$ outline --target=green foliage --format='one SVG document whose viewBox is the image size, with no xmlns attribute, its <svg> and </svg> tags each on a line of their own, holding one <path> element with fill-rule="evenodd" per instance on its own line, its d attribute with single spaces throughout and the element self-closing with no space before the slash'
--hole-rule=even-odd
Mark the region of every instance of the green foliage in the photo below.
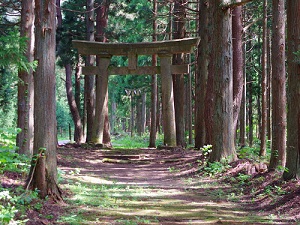
<svg viewBox="0 0 300 225">
<path fill-rule="evenodd" d="M 300 50 L 296 52 L 294 52 L 295 58 L 295 62 L 298 64 L 300 64 Z"/>
<path fill-rule="evenodd" d="M 15 139 L 16 135 L 19 131 L 19 129 L 0 129 L 0 173 L 4 173 L 2 172 L 7 171 L 22 173 L 26 173 L 29 167 L 29 164 L 30 160 L 27 156 L 23 155 L 20 155 L 16 153 Z"/>
<path fill-rule="evenodd" d="M 117 223 L 121 225 L 133 225 L 146 224 L 150 224 L 154 221 L 153 220 L 144 218 L 142 217 L 135 216 L 135 220 L 124 219 L 120 219 L 116 220 Z M 158 222 L 157 220 L 156 222 Z"/>
<path fill-rule="evenodd" d="M 218 174 L 223 172 L 227 169 L 230 168 L 230 165 L 220 162 L 208 162 L 206 166 L 205 168 L 204 166 L 204 171 L 205 171 L 204 175 L 211 177 L 212 177 Z"/>
<path fill-rule="evenodd" d="M 56 113 L 57 125 L 58 133 L 59 137 L 63 137 L 64 141 L 68 135 L 69 124 L 73 124 L 66 95 L 65 80 L 60 78 L 65 76 L 63 69 L 62 69 L 58 67 L 56 69 Z"/>
<path fill-rule="evenodd" d="M 205 145 L 201 148 L 199 149 L 202 151 L 202 155 L 203 154 L 205 159 L 207 159 L 209 155 L 212 151 L 212 145 Z"/>
<path fill-rule="evenodd" d="M 27 220 L 22 217 L 22 220 L 16 220 L 16 214 L 18 213 L 24 215 L 24 212 L 30 208 L 34 208 L 36 210 L 40 210 L 43 205 L 41 200 L 39 200 L 38 194 L 38 190 L 30 191 L 25 189 L 21 186 L 13 189 L 9 188 L 4 188 L 0 186 L 0 224 L 25 224 Z M 0 129 L 0 175 L 7 171 L 16 173 L 26 175 L 29 170 L 30 166 L 30 161 L 31 159 L 24 155 L 20 155 L 16 153 L 15 138 L 20 129 Z"/>
<path fill-rule="evenodd" d="M 152 6 L 150 1 L 144 0 L 134 0 L 130 1 L 116 1 L 112 2 L 110 7 L 109 14 L 110 12 L 109 18 L 111 19 L 109 23 L 106 31 L 108 38 L 118 42 L 134 42 L 151 41 L 152 29 Z"/>
<path fill-rule="evenodd" d="M 0 127 L 4 128 L 13 127 L 15 123 L 17 118 L 16 111 L 15 111 L 17 107 L 16 104 L 17 100 L 16 95 L 17 97 L 17 80 L 16 71 L 11 70 L 6 68 L 0 67 L 0 77 L 1 75 L 0 84 Z"/>
<path fill-rule="evenodd" d="M 63 15 L 62 27 L 59 27 L 57 31 L 57 40 L 58 44 L 57 49 L 57 54 L 59 57 L 58 65 L 62 66 L 68 64 L 75 65 L 78 61 L 78 56 L 77 51 L 72 46 L 72 40 L 74 39 L 81 40 L 85 39 L 86 25 L 83 11 L 82 11 L 85 7 L 85 1 L 68 0 L 63 2 L 62 7 L 68 9 L 68 10 L 63 11 L 64 17 Z"/>
<path fill-rule="evenodd" d="M 112 139 L 112 140 L 114 147 L 118 148 L 127 149 L 144 148 L 148 147 L 149 143 L 149 133 L 146 133 L 141 136 L 134 135 L 132 138 L 129 133 L 124 133 L 117 136 L 113 136 Z M 157 142 L 161 142 L 161 139 L 159 139 L 163 137 L 161 137 L 157 139 Z"/>
<path fill-rule="evenodd" d="M 264 188 L 264 192 L 259 195 L 259 197 L 263 198 L 264 196 L 265 195 L 266 195 L 272 198 L 276 198 L 280 196 L 288 194 L 288 191 L 284 190 L 281 186 L 275 185 L 268 185 Z"/>
<path fill-rule="evenodd" d="M 8 30 L 6 34 L 0 36 L 0 77 L 1 75 L 0 84 L 0 127 L 11 127 L 15 126 L 16 118 L 17 116 L 15 112 L 17 107 L 16 105 L 17 99 L 17 89 L 18 79 L 17 75 L 18 71 L 28 71 L 35 68 L 37 64 L 36 62 L 29 62 L 24 54 L 27 47 L 26 38 L 21 38 L 17 29 L 12 29 Z"/>
<path fill-rule="evenodd" d="M 242 185 L 247 184 L 251 177 L 251 175 L 240 173 L 239 173 L 236 179 L 237 179 L 240 185 Z"/>
<path fill-rule="evenodd" d="M 270 145 L 270 141 L 267 141 L 266 151 L 266 155 L 261 157 L 259 156 L 260 148 L 260 140 L 256 138 L 255 137 L 252 147 L 246 146 L 237 150 L 238 157 L 241 159 L 251 159 L 258 162 L 265 161 L 269 161 L 271 152 Z"/>
<path fill-rule="evenodd" d="M 0 188 L 0 223 L 3 224 L 25 224 L 28 220 L 29 219 L 21 220 L 16 220 L 15 216 L 17 212 L 24 212 L 29 208 L 33 207 L 34 209 L 39 210 L 42 208 L 42 203 L 40 199 L 38 197 L 38 190 L 32 191 L 25 190 L 20 186 L 13 191 L 8 189 Z"/>
<path fill-rule="evenodd" d="M 176 169 L 178 168 L 171 166 L 173 167 L 168 167 L 169 172 L 174 173 L 180 172 L 180 169 Z"/>
<path fill-rule="evenodd" d="M 26 41 L 28 40 L 26 38 L 20 37 L 19 33 L 17 29 L 16 29 L 9 31 L 7 35 L 0 36 L 0 68 L 12 68 L 18 70 L 23 70 L 28 72 L 30 69 L 34 69 L 36 67 L 37 63 L 38 62 L 28 62 L 28 61 L 24 54 L 26 51 L 27 45 Z"/>
</svg>

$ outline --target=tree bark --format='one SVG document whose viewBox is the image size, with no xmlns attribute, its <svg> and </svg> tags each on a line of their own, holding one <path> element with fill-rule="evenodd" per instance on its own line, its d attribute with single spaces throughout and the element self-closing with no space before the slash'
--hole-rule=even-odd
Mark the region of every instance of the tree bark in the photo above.
<svg viewBox="0 0 300 225">
<path fill-rule="evenodd" d="M 248 97 L 249 95 L 248 104 L 248 114 L 249 132 L 248 136 L 249 138 L 249 146 L 252 147 L 253 145 L 253 97 L 252 99 L 253 91 L 253 86 L 252 82 L 251 77 L 252 76 L 248 75 L 249 79 L 248 77 L 249 82 L 248 87 Z"/>
<path fill-rule="evenodd" d="M 199 36 L 202 37 L 198 47 L 197 68 L 195 80 L 195 91 L 196 95 L 195 96 L 195 147 L 200 148 L 204 146 L 206 142 L 205 121 L 205 106 L 206 108 L 205 100 L 208 75 L 208 66 L 209 56 L 208 49 L 209 51 L 208 42 L 208 10 L 209 4 L 205 1 L 201 1 L 200 5 L 199 16 Z"/>
<path fill-rule="evenodd" d="M 193 129 L 192 125 L 193 121 L 193 115 L 192 110 L 193 112 L 192 99 L 192 77 L 193 75 L 191 71 L 190 71 L 188 75 L 188 81 L 186 84 L 186 116 L 185 116 L 187 120 L 186 121 L 186 130 L 188 133 L 189 138 L 188 139 L 188 143 L 189 145 L 193 144 Z M 189 55 L 189 62 L 191 65 L 191 55 Z"/>
<path fill-rule="evenodd" d="M 246 44 L 244 41 L 243 46 L 244 51 L 243 58 L 243 65 L 244 63 L 243 70 L 243 90 L 241 106 L 240 113 L 240 143 L 239 143 L 241 147 L 245 147 L 246 145 L 247 135 L 246 131 L 247 117 L 247 86 L 246 59 Z"/>
<path fill-rule="evenodd" d="M 95 76 L 93 75 L 88 75 L 90 76 L 85 76 L 84 79 L 85 83 L 84 83 L 86 112 L 86 142 L 90 142 L 91 141 L 92 133 L 92 127 L 94 122 L 95 112 Z M 88 0 L 86 1 L 87 9 L 86 20 L 87 32 L 86 37 L 87 41 L 95 41 L 94 28 L 94 23 L 95 19 L 94 12 L 94 0 Z M 87 56 L 86 59 L 86 66 L 93 66 L 95 62 L 95 56 Z"/>
<path fill-rule="evenodd" d="M 184 98 L 185 94 L 184 75 L 182 74 L 173 74 L 174 97 L 175 116 L 176 126 L 176 138 L 177 146 L 186 147 L 185 134 L 185 125 L 184 104 L 185 100 Z M 173 23 L 173 27 L 174 31 L 173 35 L 173 39 L 181 39 L 185 37 L 185 26 L 186 10 L 185 5 L 187 4 L 187 0 L 179 0 L 174 2 L 173 16 L 174 14 Z M 183 64 L 184 60 L 184 54 L 177 54 L 173 56 L 173 65 L 178 65 Z"/>
<path fill-rule="evenodd" d="M 261 156 L 265 156 L 266 154 L 266 145 L 267 125 L 267 0 L 264 0 L 264 6 L 263 27 L 263 35 L 262 42 L 263 40 L 262 57 L 262 83 L 261 81 L 262 89 L 262 100 L 261 98 L 262 104 L 262 116 L 260 140 L 261 140 L 260 148 L 260 152 L 259 155 Z"/>
<path fill-rule="evenodd" d="M 113 135 L 116 131 L 117 117 L 116 118 L 117 103 L 116 104 L 115 99 L 113 99 L 111 105 L 111 123 L 110 121 L 111 127 L 111 131 Z"/>
<path fill-rule="evenodd" d="M 213 52 L 215 64 L 215 74 L 213 82 L 214 88 L 214 108 L 213 119 L 214 117 L 213 126 L 213 139 L 212 141 L 213 149 L 209 160 L 212 162 L 224 159 L 231 161 L 236 159 L 236 155 L 234 142 L 233 111 L 233 93 L 232 86 L 233 88 L 232 53 L 232 25 L 231 10 L 229 9 L 224 10 L 219 6 L 224 3 L 224 1 L 218 0 L 213 0 L 214 14 L 214 23 L 213 46 L 214 44 Z"/>
<path fill-rule="evenodd" d="M 295 55 L 296 52 L 300 53 L 300 1 L 288 0 L 287 3 L 287 38 L 288 50 L 287 54 L 288 60 L 287 59 L 288 65 L 288 97 L 287 132 L 288 133 L 287 140 L 287 156 L 286 167 L 288 170 L 284 172 L 283 177 L 286 181 L 295 178 L 300 179 L 300 114 L 300 57 Z"/>
<path fill-rule="evenodd" d="M 234 131 L 236 130 L 241 106 L 241 102 L 243 93 L 243 85 L 244 81 L 243 72 L 243 36 L 242 13 L 242 6 L 238 6 L 233 9 L 232 16 L 232 32 L 233 54 L 233 126 Z M 240 2 L 240 0 L 239 1 L 236 2 Z"/>
<path fill-rule="evenodd" d="M 109 128 L 110 128 L 109 122 L 108 107 L 108 86 L 107 88 L 108 82 L 108 74 L 100 74 L 101 78 L 100 79 L 98 74 L 97 78 L 97 82 L 103 82 L 107 84 L 97 84 L 99 89 L 99 85 L 101 85 L 103 89 L 106 89 L 105 97 L 105 101 L 103 107 L 104 118 L 103 125 L 103 135 L 104 135 L 102 140 L 104 145 L 111 147 L 111 143 L 110 132 Z M 103 1 L 101 6 L 96 11 L 97 15 L 96 20 L 97 20 L 96 27 L 96 41 L 105 42 L 106 42 L 107 39 L 105 35 L 105 28 L 107 27 L 108 19 L 108 7 L 109 1 Z M 96 97 L 97 101 L 99 100 Z M 101 118 L 99 122 L 102 120 Z M 102 126 L 101 123 L 100 126 Z M 105 61 L 107 60 L 106 58 Z M 104 65 L 107 66 L 109 65 Z"/>
<path fill-rule="evenodd" d="M 213 123 L 214 101 L 214 84 L 213 84 L 215 69 L 215 62 L 213 53 L 212 48 L 213 50 L 213 36 L 214 28 L 213 24 L 214 24 L 213 8 L 211 3 L 208 8 L 208 14 L 209 12 L 208 19 L 209 19 L 208 24 L 208 52 L 209 56 L 207 80 L 206 90 L 205 101 L 205 109 L 204 113 L 205 121 L 205 144 L 212 144 L 213 142 Z M 201 45 L 201 40 L 200 43 Z"/>
<path fill-rule="evenodd" d="M 80 76 L 82 72 L 81 69 L 80 63 L 81 59 L 80 58 L 76 65 L 75 72 L 75 100 L 80 117 L 81 115 L 81 96 L 80 98 L 81 92 L 81 83 L 80 79 L 81 80 Z"/>
<path fill-rule="evenodd" d="M 33 113 L 34 107 L 34 85 L 33 70 L 27 71 L 19 71 L 18 75 L 19 79 L 18 88 L 18 116 L 17 127 L 21 128 L 21 132 L 17 135 L 16 144 L 19 148 L 19 154 L 25 154 L 32 157 L 33 151 L 34 121 Z M 22 3 L 21 18 L 20 35 L 27 38 L 27 48 L 25 53 L 26 57 L 29 62 L 33 62 L 34 58 L 34 1 L 23 0 Z"/>
<path fill-rule="evenodd" d="M 146 94 L 147 93 L 143 92 L 141 94 L 141 132 L 142 134 L 145 133 L 146 125 Z"/>
<path fill-rule="evenodd" d="M 271 170 L 276 169 L 277 166 L 285 166 L 286 158 L 286 84 L 285 57 L 285 0 L 273 0 L 273 27 L 272 50 L 272 90 L 273 101 L 272 104 L 272 115 L 273 121 L 272 128 L 272 144 L 270 164 L 269 169 Z"/>
<path fill-rule="evenodd" d="M 65 86 L 66 84 L 66 90 L 68 102 L 68 104 L 70 108 L 71 113 L 74 124 L 74 141 L 79 144 L 83 142 L 83 129 L 82 123 L 77 104 L 76 105 L 76 100 L 73 94 L 72 87 L 72 68 L 71 64 L 66 64 L 65 66 L 64 64 L 66 76 L 66 81 Z"/>
<path fill-rule="evenodd" d="M 158 98 L 157 79 L 157 75 L 155 74 L 156 75 L 152 75 L 151 92 L 151 117 L 150 132 L 149 147 L 156 147 L 156 143 L 157 125 L 157 104 Z M 153 35 L 152 40 L 153 42 L 157 41 L 157 37 L 156 33 L 157 29 L 157 24 L 156 20 L 157 14 L 157 1 L 153 0 L 153 12 L 154 16 L 153 27 Z M 152 58 L 152 66 L 157 66 L 157 55 L 153 55 Z"/>
<path fill-rule="evenodd" d="M 272 140 L 272 119 L 271 115 L 272 107 L 272 81 L 272 70 L 271 59 L 272 55 L 271 48 L 271 40 L 270 29 L 268 29 L 268 36 L 267 55 L 267 65 L 268 63 L 267 70 L 267 105 L 268 103 L 267 110 L 267 134 L 268 140 Z"/>
<path fill-rule="evenodd" d="M 108 112 L 105 112 L 104 126 L 103 135 L 103 143 L 105 147 L 111 148 L 112 146 L 110 132 L 110 128 L 109 117 Z M 106 109 L 108 109 L 108 106 L 107 104 Z M 108 101 L 107 103 L 108 104 Z"/>
<path fill-rule="evenodd" d="M 57 139 L 56 116 L 55 82 L 55 52 L 56 14 L 55 0 L 48 1 L 42 0 L 35 0 L 35 34 L 36 46 L 35 59 L 38 60 L 38 66 L 34 78 L 35 94 L 34 99 L 35 103 L 34 112 L 34 127 L 35 131 L 34 142 L 34 154 L 39 155 L 36 162 L 32 164 L 31 171 L 28 181 L 28 185 L 33 189 L 38 188 L 40 197 L 44 198 L 48 195 L 57 201 L 62 200 L 61 192 L 57 184 L 57 162 L 56 153 Z"/>
<path fill-rule="evenodd" d="M 142 102 L 141 96 L 136 96 L 137 101 L 136 108 L 137 108 L 136 113 L 136 127 L 138 136 L 141 136 L 142 134 L 142 104 L 141 100 Z"/>
</svg>

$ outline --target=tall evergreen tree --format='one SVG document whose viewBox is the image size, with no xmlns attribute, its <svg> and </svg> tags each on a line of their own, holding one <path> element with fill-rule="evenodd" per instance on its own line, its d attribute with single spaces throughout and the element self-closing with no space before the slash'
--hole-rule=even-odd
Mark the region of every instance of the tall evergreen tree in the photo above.
<svg viewBox="0 0 300 225">
<path fill-rule="evenodd" d="M 42 0 L 35 0 L 35 35 L 36 45 L 35 58 L 38 62 L 38 65 L 34 79 L 35 94 L 34 99 L 35 103 L 34 112 L 34 127 L 35 131 L 34 142 L 34 153 L 37 157 L 33 159 L 27 185 L 33 189 L 38 189 L 41 198 L 50 197 L 57 201 L 62 201 L 61 192 L 57 184 L 57 165 L 56 150 L 57 142 L 56 117 L 55 80 L 55 52 L 56 20 L 56 13 L 55 0 L 48 1 Z"/>
<path fill-rule="evenodd" d="M 205 120 L 205 111 L 206 109 L 205 98 L 207 91 L 208 68 L 209 56 L 209 50 L 208 37 L 209 39 L 208 30 L 208 21 L 209 9 L 210 5 L 205 1 L 200 1 L 199 19 L 198 24 L 199 22 L 199 35 L 201 39 L 198 49 L 197 71 L 195 81 L 195 93 L 196 91 L 195 100 L 195 147 L 200 148 L 207 144 L 212 144 L 210 143 L 206 143 Z"/>
<path fill-rule="evenodd" d="M 272 114 L 272 147 L 270 163 L 269 168 L 271 170 L 276 169 L 277 166 L 284 166 L 286 159 L 286 81 L 285 58 L 285 0 L 273 0 L 273 26 L 272 49 Z"/>
<path fill-rule="evenodd" d="M 16 143 L 19 148 L 19 154 L 25 154 L 31 156 L 33 152 L 33 145 L 34 119 L 33 115 L 34 105 L 34 89 L 33 70 L 31 69 L 27 71 L 21 70 L 18 74 L 19 78 L 18 89 L 18 116 L 17 127 L 21 128 L 21 132 L 17 135 L 17 139 Z M 34 2 L 30 0 L 23 0 L 22 3 L 21 19 L 20 36 L 27 38 L 27 47 L 25 55 L 29 62 L 33 62 L 34 58 Z"/>
<path fill-rule="evenodd" d="M 84 81 L 84 86 L 85 108 L 86 124 L 86 142 L 90 142 L 91 141 L 92 133 L 92 129 L 95 113 L 95 75 L 91 75 L 89 76 L 85 76 Z M 94 4 L 94 0 L 86 0 L 87 11 L 86 16 L 86 40 L 89 41 L 95 41 L 95 36 L 94 25 L 95 19 Z M 85 65 L 88 66 L 93 66 L 95 62 L 95 56 L 87 56 L 86 58 Z"/>
<path fill-rule="evenodd" d="M 216 75 L 213 80 L 214 92 L 213 137 L 212 141 L 213 149 L 210 157 L 210 161 L 219 161 L 225 158 L 232 160 L 236 159 L 236 155 L 234 141 L 233 114 L 233 91 L 232 89 L 233 85 L 232 56 L 232 25 L 231 8 L 227 5 L 228 1 L 220 0 L 214 0 L 213 3 L 214 27 L 213 36 L 213 42 L 214 71 Z"/>
<path fill-rule="evenodd" d="M 288 133 L 287 140 L 287 157 L 286 166 L 287 170 L 285 171 L 283 176 L 285 180 L 287 180 L 295 178 L 300 179 L 300 112 L 300 0 L 287 0 L 287 38 L 288 50 L 287 57 L 288 67 L 288 97 L 287 132 Z"/>
<path fill-rule="evenodd" d="M 185 100 L 184 98 L 185 94 L 184 75 L 182 74 L 173 74 L 174 97 L 175 116 L 176 126 L 176 141 L 178 146 L 186 146 L 185 135 L 185 121 L 184 104 Z M 185 5 L 187 4 L 187 0 L 176 0 L 174 4 L 173 14 L 173 39 L 181 39 L 185 37 L 185 30 L 186 10 Z M 179 65 L 184 63 L 184 54 L 177 54 L 173 56 L 173 65 Z"/>
</svg>

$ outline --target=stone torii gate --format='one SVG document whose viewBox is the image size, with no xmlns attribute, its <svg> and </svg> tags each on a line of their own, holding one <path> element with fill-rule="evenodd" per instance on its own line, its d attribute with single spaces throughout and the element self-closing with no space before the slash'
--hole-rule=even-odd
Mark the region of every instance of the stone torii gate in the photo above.
<svg viewBox="0 0 300 225">
<path fill-rule="evenodd" d="M 173 92 L 172 74 L 184 74 L 189 72 L 189 68 L 187 64 L 181 65 L 172 65 L 172 55 L 180 53 L 189 53 L 192 51 L 193 47 L 198 45 L 200 40 L 199 38 L 187 38 L 183 39 L 179 39 L 166 41 L 137 43 L 107 43 L 73 40 L 73 46 L 78 49 L 79 54 L 86 55 L 96 55 L 100 58 L 98 66 L 87 66 L 82 68 L 82 73 L 86 75 L 101 75 L 101 82 L 96 82 L 96 120 L 101 121 L 97 124 L 94 124 L 93 134 L 95 131 L 97 138 L 93 142 L 98 143 L 102 143 L 104 124 L 104 117 L 102 115 L 107 100 L 108 80 L 108 75 L 126 75 L 130 74 L 137 75 L 148 75 L 161 74 L 163 114 L 164 128 L 164 145 L 173 147 L 176 146 L 176 135 L 175 116 Z M 160 66 L 147 66 L 139 67 L 137 64 L 138 55 L 153 55 L 157 54 L 160 59 Z M 114 67 L 109 65 L 112 56 L 128 56 L 128 67 Z"/>
</svg>

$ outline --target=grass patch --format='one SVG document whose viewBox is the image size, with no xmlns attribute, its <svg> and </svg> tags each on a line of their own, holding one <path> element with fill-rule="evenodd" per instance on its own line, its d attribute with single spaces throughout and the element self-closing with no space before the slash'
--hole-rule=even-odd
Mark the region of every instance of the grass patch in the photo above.
<svg viewBox="0 0 300 225">
<path fill-rule="evenodd" d="M 149 133 L 145 133 L 141 136 L 136 135 L 132 136 L 130 134 L 124 133 L 125 134 L 121 134 L 113 136 L 112 137 L 112 142 L 114 147 L 122 149 L 130 149 L 147 148 L 149 145 L 149 137 L 150 137 Z M 163 135 L 158 135 L 156 142 L 156 144 L 157 146 L 162 145 L 163 141 Z"/>
</svg>

